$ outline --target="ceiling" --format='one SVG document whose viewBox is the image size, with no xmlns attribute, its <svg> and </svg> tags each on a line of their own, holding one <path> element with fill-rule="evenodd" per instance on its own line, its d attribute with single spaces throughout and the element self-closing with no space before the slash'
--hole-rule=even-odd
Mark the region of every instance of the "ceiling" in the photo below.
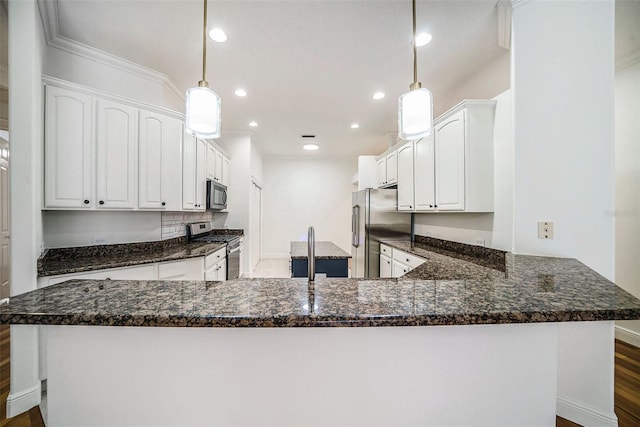
<svg viewBox="0 0 640 427">
<path fill-rule="evenodd" d="M 361 154 L 378 154 L 387 147 L 391 134 L 397 133 L 397 99 L 413 80 L 411 40 L 411 2 L 396 0 L 262 0 L 209 0 L 209 28 L 222 27 L 229 39 L 223 45 L 207 40 L 207 80 L 222 99 L 223 132 L 253 130 L 257 144 L 265 155 L 297 155 L 351 157 Z M 58 27 L 60 35 L 167 74 L 181 92 L 201 80 L 202 42 L 202 0 L 58 0 Z M 433 42 L 418 50 L 418 78 L 434 95 L 435 110 L 441 110 L 448 93 L 479 70 L 507 52 L 498 45 L 498 27 L 497 0 L 418 0 L 417 5 L 417 30 L 433 34 Z M 314 134 L 321 149 L 313 153 L 302 153 L 301 134 Z M 637 11 L 640 0 L 623 0 L 628 10 Z M 374 91 L 383 91 L 387 96 L 378 102 L 371 99 Z M 240 87 L 247 91 L 247 97 L 239 98 L 232 93 Z M 256 129 L 247 125 L 252 119 L 260 125 Z M 349 128 L 354 121 L 360 125 L 359 129 Z"/>
</svg>

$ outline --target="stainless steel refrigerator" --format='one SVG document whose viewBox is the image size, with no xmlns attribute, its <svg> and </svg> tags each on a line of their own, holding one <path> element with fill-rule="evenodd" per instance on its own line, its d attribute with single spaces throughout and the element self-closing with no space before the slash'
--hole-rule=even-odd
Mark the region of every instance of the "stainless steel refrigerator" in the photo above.
<svg viewBox="0 0 640 427">
<path fill-rule="evenodd" d="M 374 278 L 379 276 L 380 239 L 399 240 L 411 240 L 411 213 L 397 213 L 397 189 L 365 189 L 352 193 L 352 245 L 351 249 L 352 259 L 351 277 L 364 278 Z"/>
</svg>

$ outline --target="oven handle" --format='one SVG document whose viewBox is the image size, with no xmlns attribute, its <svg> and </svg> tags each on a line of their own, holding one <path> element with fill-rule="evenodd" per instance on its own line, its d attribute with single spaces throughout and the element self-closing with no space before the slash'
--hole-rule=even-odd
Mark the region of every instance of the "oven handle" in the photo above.
<svg viewBox="0 0 640 427">
<path fill-rule="evenodd" d="M 234 252 L 238 252 L 240 251 L 240 247 L 236 247 L 238 248 L 235 248 L 229 251 L 229 254 L 236 253 Z"/>
</svg>

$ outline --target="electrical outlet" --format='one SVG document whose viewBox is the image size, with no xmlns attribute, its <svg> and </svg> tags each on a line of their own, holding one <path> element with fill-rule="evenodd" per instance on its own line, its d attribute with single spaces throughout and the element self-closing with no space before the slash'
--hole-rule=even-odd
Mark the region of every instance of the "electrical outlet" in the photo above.
<svg viewBox="0 0 640 427">
<path fill-rule="evenodd" d="M 93 244 L 96 245 L 102 245 L 107 243 L 107 239 L 103 236 L 98 236 L 100 237 L 94 237 L 93 240 Z"/>
<path fill-rule="evenodd" d="M 540 221 L 542 222 L 538 222 L 538 238 L 541 239 L 553 239 L 554 237 L 554 223 L 550 221 Z"/>
<path fill-rule="evenodd" d="M 482 247 L 485 247 L 485 239 L 481 238 L 477 238 L 475 241 L 475 244 Z"/>
</svg>

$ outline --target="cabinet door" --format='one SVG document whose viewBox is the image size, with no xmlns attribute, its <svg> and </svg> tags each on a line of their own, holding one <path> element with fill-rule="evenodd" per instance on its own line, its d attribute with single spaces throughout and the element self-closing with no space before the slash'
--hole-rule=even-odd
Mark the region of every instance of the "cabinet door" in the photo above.
<svg viewBox="0 0 640 427">
<path fill-rule="evenodd" d="M 206 195 L 206 164 L 207 146 L 209 145 L 206 140 L 197 139 L 196 146 L 196 202 L 195 209 L 203 212 L 206 208 L 206 203 L 205 199 Z"/>
<path fill-rule="evenodd" d="M 215 170 L 214 179 L 218 182 L 222 182 L 223 160 L 223 154 L 220 152 L 216 150 L 215 155 Z"/>
<path fill-rule="evenodd" d="M 464 111 L 461 111 L 436 127 L 435 136 L 435 169 L 436 201 L 435 205 L 438 210 L 464 210 L 465 174 L 465 144 Z"/>
<path fill-rule="evenodd" d="M 413 211 L 415 207 L 414 204 L 414 146 L 413 142 L 408 142 L 397 150 L 397 169 L 398 203 L 397 207 L 399 211 Z"/>
<path fill-rule="evenodd" d="M 45 186 L 45 208 L 91 208 L 96 202 L 92 196 L 92 100 L 90 96 L 51 86 L 46 86 L 45 131 L 45 174 L 44 178 Z"/>
<path fill-rule="evenodd" d="M 110 101 L 98 99 L 96 103 L 97 112 L 96 133 L 96 194 L 98 201 L 97 207 L 108 209 L 131 209 L 135 207 L 137 135 L 138 109 L 126 105 Z"/>
<path fill-rule="evenodd" d="M 397 152 L 393 152 L 388 154 L 386 158 L 386 164 L 387 162 L 386 169 L 387 173 L 386 174 L 386 184 L 393 184 L 397 182 L 398 174 Z"/>
<path fill-rule="evenodd" d="M 397 278 L 402 276 L 407 273 L 410 269 L 409 267 L 393 259 L 392 262 L 392 276 L 393 278 Z"/>
<path fill-rule="evenodd" d="M 221 177 L 223 185 L 228 186 L 229 184 L 229 175 L 230 159 L 224 156 L 223 155 L 222 164 L 222 173 Z"/>
<path fill-rule="evenodd" d="M 216 151 L 212 144 L 207 144 L 206 161 L 206 179 L 212 180 L 215 178 L 216 160 Z"/>
<path fill-rule="evenodd" d="M 386 183 L 386 157 L 377 160 L 376 165 L 376 171 L 378 187 L 383 187 Z"/>
<path fill-rule="evenodd" d="M 184 133 L 183 142 L 183 166 L 182 170 L 183 174 L 182 181 L 182 206 L 183 210 L 195 210 L 197 202 L 196 197 L 196 138 L 187 133 Z"/>
<path fill-rule="evenodd" d="M 226 259 L 224 259 L 217 264 L 217 280 L 220 281 L 226 281 Z"/>
<path fill-rule="evenodd" d="M 380 277 L 383 278 L 391 278 L 392 276 L 392 259 L 384 254 L 380 254 Z"/>
<path fill-rule="evenodd" d="M 435 176 L 434 165 L 434 138 L 432 134 L 431 136 L 421 139 L 415 142 L 414 155 L 415 211 L 430 211 L 434 210 L 435 200 L 435 184 L 434 180 Z"/>
<path fill-rule="evenodd" d="M 180 210 L 181 204 L 181 186 L 182 152 L 181 148 L 182 142 L 182 122 L 177 119 L 145 111 L 140 111 L 139 130 L 139 169 L 138 208 L 146 209 L 169 210 L 173 211 Z"/>
</svg>

